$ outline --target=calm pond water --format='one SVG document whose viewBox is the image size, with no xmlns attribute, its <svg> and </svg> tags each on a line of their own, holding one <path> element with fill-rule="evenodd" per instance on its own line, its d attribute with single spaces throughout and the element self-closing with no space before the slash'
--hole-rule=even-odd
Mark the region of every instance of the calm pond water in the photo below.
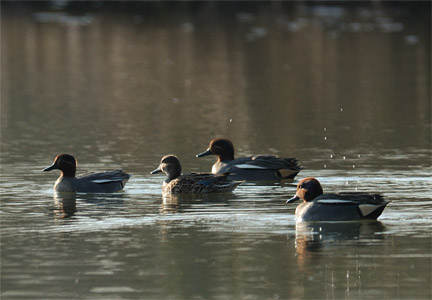
<svg viewBox="0 0 432 300">
<path fill-rule="evenodd" d="M 173 6 L 135 3 L 130 10 L 102 5 L 62 11 L 60 0 L 55 7 L 2 2 L 1 46 L 1 299 L 431 299 L 432 252 L 431 105 L 431 46 L 430 2 L 360 5 L 307 6 L 302 3 L 235 5 L 228 2 Z M 230 195 L 190 198 L 162 198 L 161 191 L 163 176 L 149 175 L 164 154 L 173 153 L 180 157 L 185 172 L 210 170 L 214 157 L 195 158 L 215 136 L 231 138 L 238 156 L 266 153 L 299 158 L 304 168 L 293 182 L 263 186 L 244 183 Z M 294 223 L 295 206 L 284 203 L 294 193 L 297 180 L 309 175 L 319 178 L 325 191 L 380 191 L 391 202 L 377 222 L 329 223 Z M 42 173 L 58 153 L 71 153 L 79 160 L 78 173 L 122 168 L 133 175 L 123 192 L 109 195 L 54 195 L 52 187 L 59 173 Z"/>
</svg>

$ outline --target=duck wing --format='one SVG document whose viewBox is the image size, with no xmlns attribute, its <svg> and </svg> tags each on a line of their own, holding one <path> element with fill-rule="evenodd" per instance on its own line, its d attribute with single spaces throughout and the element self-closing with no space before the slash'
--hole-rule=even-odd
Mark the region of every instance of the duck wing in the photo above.
<svg viewBox="0 0 432 300">
<path fill-rule="evenodd" d="M 277 170 L 281 169 L 302 170 L 298 163 L 298 158 L 281 158 L 276 156 L 266 155 L 255 155 L 250 157 L 239 158 L 235 160 L 235 167 L 243 169 L 262 169 Z"/>
<path fill-rule="evenodd" d="M 326 203 L 331 204 L 358 204 L 373 204 L 377 205 L 381 204 L 388 203 L 381 194 L 376 193 L 376 194 L 365 193 L 359 192 L 342 192 L 344 193 L 330 194 L 325 194 L 321 195 L 313 200 L 324 204 Z"/>
<path fill-rule="evenodd" d="M 86 173 L 76 177 L 79 179 L 84 179 L 91 182 L 99 184 L 104 184 L 116 182 L 123 182 L 127 181 L 130 177 L 131 175 L 121 170 L 114 170 L 116 171 L 111 171 L 95 173 Z"/>
<path fill-rule="evenodd" d="M 344 192 L 346 193 L 330 194 L 324 194 L 319 196 L 312 201 L 316 203 L 322 205 L 331 205 L 340 207 L 346 205 L 353 207 L 357 207 L 359 213 L 362 218 L 375 219 L 380 215 L 386 206 L 390 201 L 385 201 L 383 196 L 379 194 L 373 194 L 357 192 Z"/>
<path fill-rule="evenodd" d="M 235 189 L 235 187 L 242 182 L 236 182 L 229 179 L 227 177 L 230 173 L 217 174 L 217 175 L 210 173 L 191 173 L 189 174 L 180 176 L 180 177 L 172 181 L 167 185 L 166 190 L 172 193 L 206 193 L 229 192 Z"/>
</svg>

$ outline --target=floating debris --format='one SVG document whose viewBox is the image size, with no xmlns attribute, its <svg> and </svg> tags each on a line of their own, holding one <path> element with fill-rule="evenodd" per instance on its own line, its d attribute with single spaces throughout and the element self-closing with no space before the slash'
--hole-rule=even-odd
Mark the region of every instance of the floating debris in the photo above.
<svg viewBox="0 0 432 300">
<path fill-rule="evenodd" d="M 235 15 L 236 20 L 241 23 L 248 23 L 252 22 L 256 19 L 254 15 L 252 13 L 240 12 Z"/>
<path fill-rule="evenodd" d="M 339 18 L 344 16 L 346 12 L 346 11 L 343 7 L 339 6 L 331 6 L 319 5 L 317 6 L 305 6 L 304 9 L 306 12 L 312 15 L 320 17 L 325 17 L 330 18 L 328 17 L 335 18 Z"/>
<path fill-rule="evenodd" d="M 195 31 L 195 26 L 190 22 L 185 22 L 187 23 L 183 23 L 182 26 L 183 31 L 187 33 L 191 33 Z"/>
<path fill-rule="evenodd" d="M 248 41 L 253 41 L 264 37 L 267 36 L 268 32 L 266 28 L 262 27 L 252 27 L 250 30 L 245 36 Z"/>
<path fill-rule="evenodd" d="M 70 16 L 63 12 L 37 12 L 33 14 L 33 18 L 36 22 L 45 23 L 58 23 L 63 25 L 82 26 L 86 26 L 90 25 L 93 21 L 93 17 L 88 15 L 82 16 Z"/>
<path fill-rule="evenodd" d="M 419 42 L 419 38 L 415 35 L 408 35 L 404 37 L 405 43 L 409 45 L 413 45 L 418 43 Z"/>
</svg>

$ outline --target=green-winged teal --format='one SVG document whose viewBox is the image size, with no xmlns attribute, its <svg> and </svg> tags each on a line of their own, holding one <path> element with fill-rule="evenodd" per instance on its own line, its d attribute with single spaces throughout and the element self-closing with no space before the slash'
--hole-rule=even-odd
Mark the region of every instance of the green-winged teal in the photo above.
<svg viewBox="0 0 432 300">
<path fill-rule="evenodd" d="M 50 171 L 56 169 L 60 170 L 61 174 L 54 186 L 54 190 L 57 192 L 76 192 L 99 193 L 107 193 L 116 192 L 122 190 L 131 175 L 121 170 L 97 173 L 87 173 L 79 176 L 75 176 L 76 172 L 76 166 L 77 164 L 75 159 L 72 155 L 66 154 L 61 154 L 56 156 L 54 162 L 51 166 L 44 169 L 43 171 Z"/>
<path fill-rule="evenodd" d="M 377 219 L 381 214 L 389 201 L 384 201 L 383 197 L 379 194 L 374 194 L 355 192 L 351 193 L 323 194 L 323 190 L 319 181 L 313 177 L 309 177 L 301 180 L 298 184 L 295 196 L 286 201 L 289 203 L 299 200 L 303 201 L 296 209 L 296 218 L 297 222 L 304 221 L 347 221 L 365 219 Z"/>
<path fill-rule="evenodd" d="M 298 164 L 298 158 L 281 158 L 276 156 L 266 155 L 256 155 L 234 159 L 234 148 L 232 143 L 229 139 L 218 138 L 211 141 L 207 150 L 196 155 L 197 157 L 201 157 L 209 155 L 215 155 L 219 158 L 212 168 L 212 173 L 219 174 L 229 172 L 230 174 L 229 178 L 236 180 L 259 181 L 276 181 L 288 179 L 292 179 L 300 172 L 301 168 Z"/>
<path fill-rule="evenodd" d="M 192 173 L 185 175 L 181 175 L 181 165 L 179 159 L 174 155 L 165 155 L 161 160 L 158 168 L 152 171 L 151 174 L 163 172 L 168 176 L 164 182 L 162 189 L 164 194 L 175 194 L 192 193 L 196 194 L 205 193 L 221 193 L 233 191 L 241 182 L 238 182 L 228 179 L 228 174 L 219 174 L 217 175 L 209 173 Z"/>
</svg>

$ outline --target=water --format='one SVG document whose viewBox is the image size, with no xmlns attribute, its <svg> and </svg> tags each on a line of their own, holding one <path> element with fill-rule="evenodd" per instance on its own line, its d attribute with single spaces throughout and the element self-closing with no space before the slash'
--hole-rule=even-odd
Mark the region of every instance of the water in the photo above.
<svg viewBox="0 0 432 300">
<path fill-rule="evenodd" d="M 2 2 L 1 216 L 1 299 L 292 299 L 304 298 L 313 299 L 430 299 L 432 254 L 430 50 L 430 3 L 418 3 L 414 5 L 306 6 L 300 3 L 277 5 L 258 4 L 250 7 L 210 3 L 165 10 L 148 4 L 129 10 L 112 10 L 104 6 L 71 12 L 46 6 Z M 184 171 L 210 171 L 213 158 L 194 158 L 217 135 L 233 140 L 237 156 L 265 153 L 299 158 L 304 168 L 294 182 L 262 186 L 251 184 L 240 185 L 232 194 L 220 196 L 165 198 L 161 195 L 162 176 L 148 174 L 165 154 L 174 153 L 180 157 Z M 294 223 L 295 206 L 284 203 L 294 193 L 297 180 L 309 176 L 318 177 L 325 191 L 379 191 L 391 202 L 377 222 L 329 223 Z M 123 192 L 109 195 L 54 195 L 52 188 L 58 172 L 42 173 L 58 153 L 73 153 L 79 161 L 78 173 L 122 168 L 133 175 Z"/>
</svg>

